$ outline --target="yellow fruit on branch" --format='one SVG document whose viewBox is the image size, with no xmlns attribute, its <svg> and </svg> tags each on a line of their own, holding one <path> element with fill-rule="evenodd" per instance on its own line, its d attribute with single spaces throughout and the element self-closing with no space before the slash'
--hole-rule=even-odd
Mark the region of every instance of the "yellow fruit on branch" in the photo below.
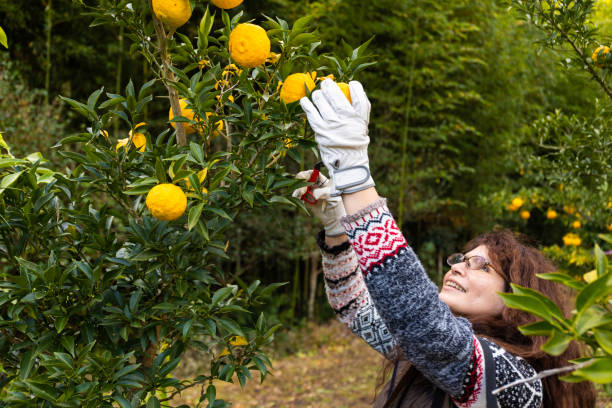
<svg viewBox="0 0 612 408">
<path fill-rule="evenodd" d="M 306 86 L 311 91 L 315 88 L 315 84 L 311 74 L 303 73 L 296 73 L 288 76 L 282 84 L 281 86 L 280 97 L 283 102 L 287 104 L 297 101 L 306 95 Z"/>
<path fill-rule="evenodd" d="M 192 11 L 189 0 L 152 0 L 152 5 L 153 11 L 157 18 L 173 30 L 185 24 L 191 16 Z"/>
<path fill-rule="evenodd" d="M 612 223 L 611 223 L 607 225 L 606 228 L 608 231 L 612 231 Z"/>
<path fill-rule="evenodd" d="M 564 245 L 569 246 L 580 246 L 581 244 L 581 239 L 577 234 L 571 233 L 567 233 L 563 238 Z"/>
<path fill-rule="evenodd" d="M 581 228 L 581 222 L 577 220 L 572 223 L 572 227 L 575 229 L 577 229 Z"/>
<path fill-rule="evenodd" d="M 524 200 L 520 197 L 515 197 L 512 201 L 512 205 L 518 209 L 519 208 L 524 204 Z"/>
<path fill-rule="evenodd" d="M 181 188 L 173 184 L 165 183 L 154 186 L 147 195 L 146 200 L 146 206 L 154 217 L 159 220 L 167 221 L 171 221 L 180 217 L 185 211 L 187 203 L 187 199 L 185 194 Z"/>
<path fill-rule="evenodd" d="M 181 116 L 193 121 L 195 113 L 191 108 L 187 108 L 188 102 L 186 99 L 180 99 L 179 103 L 181 111 Z M 187 122 L 183 122 L 186 134 L 191 134 L 196 132 L 196 130 L 191 124 Z M 173 128 L 176 128 L 176 123 L 171 121 L 174 117 L 172 108 L 170 108 L 169 113 L 169 120 Z"/>
<path fill-rule="evenodd" d="M 549 209 L 546 214 L 546 218 L 549 219 L 554 219 L 558 217 L 558 213 L 554 210 L 553 209 Z"/>
<path fill-rule="evenodd" d="M 234 8 L 243 3 L 243 0 L 212 0 L 212 3 L 216 6 L 222 9 L 230 9 Z"/>
<path fill-rule="evenodd" d="M 352 99 L 351 99 L 349 86 L 348 84 L 343 82 L 336 83 L 349 101 L 352 105 Z"/>
<path fill-rule="evenodd" d="M 265 63 L 270 53 L 270 41 L 265 30 L 261 27 L 257 25 L 248 23 L 244 23 L 236 26 L 231 32 L 229 40 L 229 49 L 232 59 L 239 65 L 246 68 L 253 68 Z"/>
<path fill-rule="evenodd" d="M 526 210 L 522 211 L 521 210 L 520 215 L 521 219 L 526 220 L 530 218 L 530 212 Z"/>
<path fill-rule="evenodd" d="M 596 66 L 600 67 L 604 64 L 601 62 L 610 51 L 610 47 L 601 45 L 597 49 L 596 48 L 592 54 L 591 58 Z M 600 61 L 598 63 L 598 57 Z"/>
</svg>

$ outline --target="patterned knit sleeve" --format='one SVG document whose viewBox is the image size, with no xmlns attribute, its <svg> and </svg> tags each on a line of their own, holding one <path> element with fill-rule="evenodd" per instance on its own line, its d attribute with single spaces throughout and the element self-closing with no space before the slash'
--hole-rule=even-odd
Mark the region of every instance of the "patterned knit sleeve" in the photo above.
<svg viewBox="0 0 612 408">
<path fill-rule="evenodd" d="M 463 378 L 472 360 L 474 346 L 471 326 L 466 319 L 455 317 L 444 303 L 439 300 L 437 287 L 428 277 L 415 254 L 406 241 L 386 205 L 386 199 L 381 199 L 358 213 L 343 219 L 343 224 L 356 254 L 368 289 L 376 308 L 407 359 L 437 386 L 454 396 L 463 394 Z"/>
<path fill-rule="evenodd" d="M 363 339 L 374 349 L 387 357 L 391 356 L 396 344 L 372 303 L 371 298 L 363 280 L 363 276 L 359 267 L 356 254 L 348 242 L 332 248 L 327 247 L 324 240 L 325 236 L 323 230 L 317 238 L 318 243 L 321 248 L 325 287 L 329 303 L 340 321 L 349 327 L 351 331 Z"/>
<path fill-rule="evenodd" d="M 454 316 L 446 304 L 439 300 L 437 287 L 428 277 L 416 255 L 407 243 L 387 207 L 385 199 L 381 199 L 356 214 L 343 219 L 343 224 L 357 257 L 372 303 L 405 356 L 415 367 L 433 383 L 452 396 L 456 404 L 462 408 L 486 407 L 485 368 L 482 347 L 473 333 L 471 325 L 467 319 Z M 529 374 L 531 366 L 522 360 L 502 379 L 497 371 L 502 367 L 503 359 L 495 359 L 496 381 L 506 382 Z M 522 405 L 514 404 L 500 404 L 501 407 L 541 407 L 541 385 L 538 398 L 538 389 L 519 391 L 524 401 L 531 401 Z M 517 362 L 518 357 L 505 353 Z M 499 403 L 504 400 L 500 394 Z"/>
</svg>

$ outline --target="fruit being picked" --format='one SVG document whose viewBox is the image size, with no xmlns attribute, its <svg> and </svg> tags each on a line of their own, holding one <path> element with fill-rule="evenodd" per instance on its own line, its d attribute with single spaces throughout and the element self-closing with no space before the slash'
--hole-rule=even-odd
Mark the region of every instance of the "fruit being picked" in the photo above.
<svg viewBox="0 0 612 408">
<path fill-rule="evenodd" d="M 154 218 L 165 221 L 171 221 L 180 217 L 185 211 L 187 203 L 187 199 L 185 194 L 181 188 L 173 184 L 167 183 L 154 186 L 147 195 L 146 200 L 146 205 Z"/>
<path fill-rule="evenodd" d="M 173 30 L 185 24 L 191 16 L 192 11 L 189 0 L 152 0 L 152 5 L 153 11 L 159 20 L 160 20 L 166 25 Z"/>
<path fill-rule="evenodd" d="M 311 74 L 305 73 L 296 73 L 288 76 L 282 84 L 281 86 L 280 97 L 283 102 L 287 104 L 297 101 L 306 95 L 306 86 L 311 91 L 315 88 L 315 84 Z"/>
<path fill-rule="evenodd" d="M 337 84 L 346 97 L 352 105 L 352 98 L 351 100 L 349 85 L 346 83 L 342 82 L 338 82 Z"/>
<path fill-rule="evenodd" d="M 270 41 L 265 30 L 260 26 L 248 23 L 244 23 L 236 26 L 231 32 L 229 40 L 229 49 L 232 59 L 239 65 L 245 68 L 253 68 L 265 63 L 270 53 Z"/>
<path fill-rule="evenodd" d="M 216 6 L 222 9 L 231 9 L 236 7 L 241 4 L 242 4 L 243 0 L 212 0 L 212 3 Z"/>
</svg>

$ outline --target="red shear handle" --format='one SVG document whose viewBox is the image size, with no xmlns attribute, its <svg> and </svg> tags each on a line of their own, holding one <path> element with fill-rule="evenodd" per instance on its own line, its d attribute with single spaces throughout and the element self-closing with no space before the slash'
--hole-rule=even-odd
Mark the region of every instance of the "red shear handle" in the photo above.
<svg viewBox="0 0 612 408">
<path fill-rule="evenodd" d="M 312 193 L 313 186 L 310 184 L 301 199 L 310 204 L 316 204 L 318 201 Z M 314 167 L 311 176 L 308 180 L 308 182 L 313 183 L 317 181 L 320 173 L 320 168 L 323 163 L 321 162 L 317 162 Z"/>
</svg>

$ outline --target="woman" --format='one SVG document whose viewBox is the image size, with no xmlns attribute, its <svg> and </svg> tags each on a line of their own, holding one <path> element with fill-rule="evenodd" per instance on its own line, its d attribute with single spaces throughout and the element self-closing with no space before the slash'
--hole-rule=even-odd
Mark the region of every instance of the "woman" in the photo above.
<svg viewBox="0 0 612 408">
<path fill-rule="evenodd" d="M 554 271 L 553 266 L 535 249 L 522 244 L 509 232 L 490 233 L 477 238 L 467 245 L 465 252 L 448 258 L 450 269 L 445 276 L 440 292 L 427 276 L 415 254 L 407 243 L 382 198 L 378 196 L 370 173 L 367 151 L 370 104 L 361 85 L 355 81 L 350 82 L 351 104 L 332 80 L 321 82 L 321 89 L 312 93 L 312 103 L 307 97 L 299 101 L 315 134 L 322 160 L 329 172 L 331 181 L 320 175 L 311 193 L 319 201 L 311 207 L 316 216 L 324 222 L 324 230 L 318 240 L 322 250 L 327 293 L 331 305 L 343 322 L 394 363 L 394 375 L 375 401 L 375 407 L 489 407 L 594 407 L 594 392 L 590 383 L 568 384 L 553 378 L 521 384 L 492 397 L 492 389 L 516 380 L 533 376 L 537 371 L 566 364 L 568 358 L 577 356 L 574 345 L 561 357 L 549 357 L 539 349 L 545 338 L 521 336 L 516 327 L 536 320 L 526 313 L 506 308 L 497 292 L 509 291 L 511 282 L 542 291 L 564 306 L 565 298 L 551 282 L 537 278 L 534 274 Z M 294 196 L 303 197 L 306 187 L 295 191 Z M 308 179 L 311 172 L 302 172 L 297 177 Z"/>
</svg>

